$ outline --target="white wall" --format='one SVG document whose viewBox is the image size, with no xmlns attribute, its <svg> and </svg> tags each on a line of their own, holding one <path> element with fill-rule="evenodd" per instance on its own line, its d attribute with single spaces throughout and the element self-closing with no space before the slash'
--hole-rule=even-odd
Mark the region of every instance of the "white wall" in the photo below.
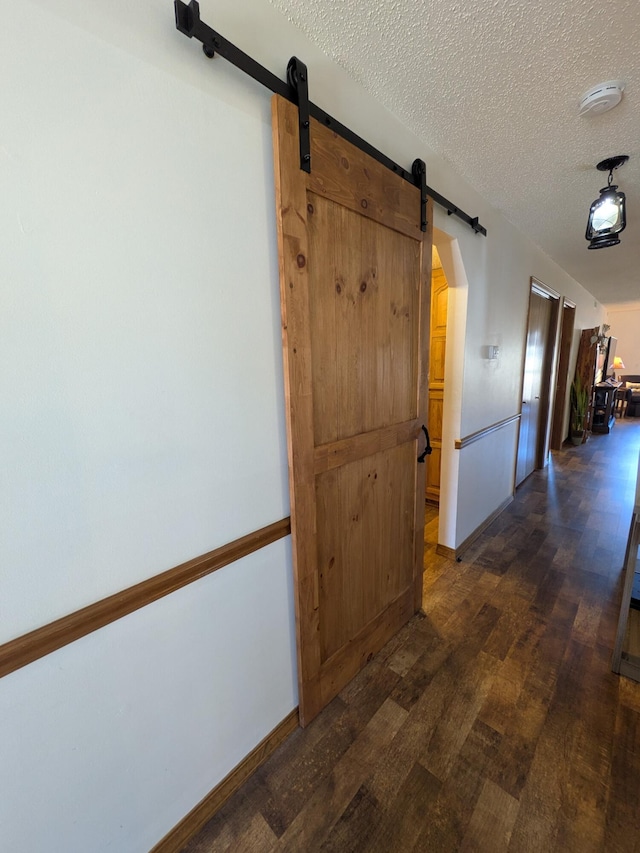
<svg viewBox="0 0 640 853">
<path fill-rule="evenodd" d="M 576 304 L 576 324 L 569 373 L 572 378 L 581 329 L 599 325 L 605 317 L 604 308 L 583 288 L 476 195 L 460 180 L 451 182 L 451 188 L 441 190 L 439 185 L 445 170 L 438 170 L 436 187 L 468 212 L 474 212 L 489 232 L 486 239 L 472 233 L 469 228 L 436 206 L 434 241 L 437 245 L 450 288 L 447 333 L 446 373 L 440 501 L 439 542 L 455 550 L 514 492 L 516 439 L 510 426 L 460 450 L 454 450 L 454 442 L 518 413 L 521 408 L 521 381 L 525 350 L 530 281 L 533 277 Z M 500 353 L 498 360 L 487 360 L 487 345 L 499 345 Z M 503 455 L 513 452 L 513 458 L 506 463 Z"/>
<path fill-rule="evenodd" d="M 487 519 L 488 515 L 503 504 L 513 491 L 514 467 L 514 457 L 517 449 L 518 431 L 518 422 L 511 422 L 501 429 L 490 433 L 484 438 L 458 451 L 460 458 L 459 482 L 466 485 L 460 487 L 458 494 L 456 544 L 460 545 L 468 537 Z M 478 483 L 477 487 L 472 487 L 472 483 Z"/>
<path fill-rule="evenodd" d="M 3 851 L 83 853 L 106 850 L 145 853 L 297 705 L 293 655 L 294 641 L 290 615 L 292 594 L 288 544 L 282 540 L 5 677 L 0 685 L 0 847 Z"/>
<path fill-rule="evenodd" d="M 623 305 L 607 306 L 608 322 L 610 326 L 609 333 L 618 339 L 616 354 L 621 357 L 626 369 L 617 371 L 615 375 L 640 375 L 640 303 L 630 303 Z"/>
<path fill-rule="evenodd" d="M 0 214 L 3 233 L 1 337 L 8 354 L 3 376 L 1 428 L 10 451 L 3 491 L 3 551 L 9 571 L 3 582 L 2 641 L 288 515 L 277 279 L 268 103 L 245 94 L 237 109 L 33 7 L 31 25 L 40 50 L 28 52 L 7 26 L 3 30 L 3 115 L 11 117 L 2 136 L 5 188 Z M 172 27 L 171 8 L 156 2 L 157 26 Z M 141 14 L 140 27 L 155 24 Z"/>
<path fill-rule="evenodd" d="M 24 0 L 17 16 L 7 2 L 0 34 L 0 224 L 3 236 L 0 257 L 0 438 L 3 462 L 0 540 L 0 641 L 5 641 L 288 514 L 269 93 L 221 60 L 205 61 L 199 45 L 176 32 L 170 0 L 91 2 L 76 0 Z M 282 541 L 0 680 L 3 791 L 0 834 L 9 849 L 138 852 L 150 848 L 297 704 L 289 540 Z M 579 325 L 598 325 L 602 312 L 589 295 L 501 218 L 464 181 L 330 62 L 264 0 L 201 3 L 202 18 L 282 77 L 292 53 L 308 62 L 312 98 L 402 164 L 423 156 L 431 184 L 481 221 L 490 231 L 486 240 L 437 208 L 435 220 L 447 279 L 456 292 L 447 364 L 457 384 L 444 415 L 451 440 L 442 458 L 448 498 L 443 506 L 445 544 L 455 547 L 512 492 L 513 442 L 484 441 L 456 452 L 452 441 L 517 412 L 530 275 L 577 302 Z M 487 365 L 481 349 L 492 342 L 501 346 L 499 364 Z M 489 494 L 484 487 L 489 471 L 500 471 Z"/>
<path fill-rule="evenodd" d="M 195 45 L 175 31 L 171 2 L 139 4 L 27 3 L 0 30 L 0 226 L 3 234 L 0 256 L 0 439 L 3 458 L 0 539 L 0 641 L 4 641 L 288 515 L 288 503 L 269 97 L 223 69 L 218 76 Z M 297 705 L 290 548 L 287 538 L 0 681 L 0 847 L 24 851 L 146 851 L 157 841 Z"/>
</svg>

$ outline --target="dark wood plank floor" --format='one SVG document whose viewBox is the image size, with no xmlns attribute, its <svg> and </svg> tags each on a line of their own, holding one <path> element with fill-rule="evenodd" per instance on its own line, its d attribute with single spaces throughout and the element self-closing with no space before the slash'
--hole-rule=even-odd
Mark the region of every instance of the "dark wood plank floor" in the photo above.
<svg viewBox="0 0 640 853">
<path fill-rule="evenodd" d="M 548 469 L 530 476 L 506 509 L 457 564 L 435 555 L 434 512 L 430 509 L 426 528 L 424 618 L 415 617 L 306 730 L 297 730 L 191 842 L 184 853 L 220 851 L 353 851 L 476 851 L 526 853 L 530 851 L 605 851 L 609 853 L 640 851 L 640 685 L 611 673 L 610 664 L 621 590 L 621 571 L 634 492 L 640 437 L 640 419 L 625 419 L 607 436 L 592 436 L 586 445 L 556 453 Z"/>
</svg>

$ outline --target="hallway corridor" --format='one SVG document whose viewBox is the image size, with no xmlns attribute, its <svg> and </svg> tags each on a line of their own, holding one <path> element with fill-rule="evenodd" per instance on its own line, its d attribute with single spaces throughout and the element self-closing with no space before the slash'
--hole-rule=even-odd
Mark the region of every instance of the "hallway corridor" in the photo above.
<svg viewBox="0 0 640 853">
<path fill-rule="evenodd" d="M 415 617 L 305 730 L 298 729 L 185 848 L 185 853 L 288 851 L 295 853 L 377 851 L 381 853 L 472 851 L 527 853 L 640 852 L 640 685 L 611 673 L 610 664 L 621 591 L 621 572 L 635 487 L 640 437 L 640 419 L 619 420 L 610 435 L 593 435 L 585 445 L 555 453 L 547 470 L 535 472 L 519 489 L 513 502 L 456 564 L 426 550 L 424 617 Z"/>
</svg>

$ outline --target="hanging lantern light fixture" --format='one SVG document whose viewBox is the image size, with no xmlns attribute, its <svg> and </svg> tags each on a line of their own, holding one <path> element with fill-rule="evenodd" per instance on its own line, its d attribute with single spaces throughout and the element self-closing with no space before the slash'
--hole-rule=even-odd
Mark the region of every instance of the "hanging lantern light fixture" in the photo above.
<svg viewBox="0 0 640 853">
<path fill-rule="evenodd" d="M 608 185 L 600 190 L 600 197 L 591 204 L 585 236 L 590 242 L 588 249 L 596 249 L 620 244 L 619 235 L 626 226 L 625 194 L 619 191 L 617 186 L 612 184 L 613 178 L 613 171 L 629 160 L 628 155 L 620 155 L 603 160 L 597 164 L 597 170 L 602 171 L 609 171 Z"/>
</svg>

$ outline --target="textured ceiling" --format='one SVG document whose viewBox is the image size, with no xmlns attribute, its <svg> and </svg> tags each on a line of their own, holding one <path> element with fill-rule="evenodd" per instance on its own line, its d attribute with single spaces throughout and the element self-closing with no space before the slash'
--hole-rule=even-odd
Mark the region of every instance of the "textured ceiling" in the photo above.
<svg viewBox="0 0 640 853">
<path fill-rule="evenodd" d="M 583 0 L 368 0 L 269 0 L 326 53 L 448 162 L 496 208 L 604 304 L 640 300 L 640 1 L 612 0 L 608 3 Z M 630 161 L 615 174 L 615 181 L 627 195 L 627 226 L 619 246 L 588 252 L 584 234 L 589 206 L 608 177 L 594 168 L 599 160 L 622 153 L 630 155 Z M 622 80 L 627 85 L 621 104 L 611 111 L 597 116 L 577 116 L 579 97 L 591 86 L 607 80 Z M 438 190 L 437 175 L 431 175 L 429 182 Z"/>
</svg>

